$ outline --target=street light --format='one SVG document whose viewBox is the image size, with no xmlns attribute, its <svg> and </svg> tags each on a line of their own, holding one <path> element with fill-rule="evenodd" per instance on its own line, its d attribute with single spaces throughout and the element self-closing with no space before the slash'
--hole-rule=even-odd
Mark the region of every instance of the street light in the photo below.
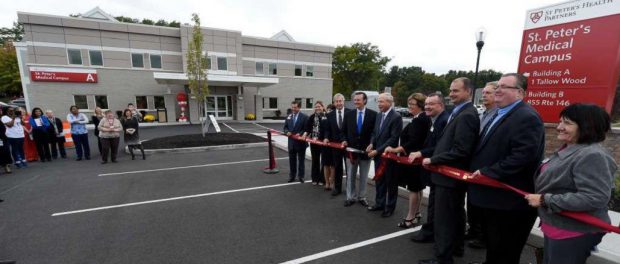
<svg viewBox="0 0 620 264">
<path fill-rule="evenodd" d="M 486 36 L 486 30 L 482 27 L 477 30 L 475 34 L 476 40 L 476 46 L 478 51 L 475 71 L 474 82 L 473 81 L 474 87 L 477 81 L 479 65 L 480 58 L 480 54 L 483 46 L 484 46 L 484 40 Z"/>
</svg>

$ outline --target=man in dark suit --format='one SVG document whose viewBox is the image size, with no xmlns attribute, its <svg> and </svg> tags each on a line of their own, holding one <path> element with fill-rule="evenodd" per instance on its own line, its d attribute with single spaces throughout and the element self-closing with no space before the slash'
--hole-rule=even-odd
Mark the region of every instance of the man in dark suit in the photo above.
<svg viewBox="0 0 620 264">
<path fill-rule="evenodd" d="M 343 128 L 342 139 L 343 145 L 360 150 L 365 150 L 370 143 L 371 135 L 374 128 L 377 114 L 375 111 L 366 108 L 367 96 L 364 92 L 356 92 L 353 98 L 353 102 L 356 107 L 355 111 L 350 111 L 345 114 Z M 350 153 L 347 160 L 347 176 L 346 199 L 344 205 L 348 207 L 352 205 L 356 202 L 360 202 L 363 206 L 368 207 L 369 205 L 366 199 L 365 191 L 367 183 L 368 174 L 370 166 L 370 158 L 364 153 Z M 356 191 L 357 174 L 358 168 L 360 173 L 359 183 Z"/>
<path fill-rule="evenodd" d="M 398 146 L 399 137 L 403 127 L 402 117 L 393 110 L 393 98 L 391 94 L 387 93 L 381 93 L 378 98 L 378 105 L 380 112 L 376 119 L 374 128 L 371 137 L 371 143 L 366 150 L 369 157 L 374 159 L 375 173 L 382 163 L 381 156 L 384 151 L 387 147 L 394 147 Z M 392 215 L 395 209 L 398 189 L 398 183 L 396 175 L 387 171 L 393 169 L 393 166 L 386 166 L 384 174 L 376 183 L 376 193 L 375 204 L 367 209 L 370 211 L 383 211 L 381 217 L 388 217 Z"/>
<path fill-rule="evenodd" d="M 434 150 L 432 157 L 424 158 L 422 162 L 423 166 L 434 165 L 445 165 L 462 169 L 468 169 L 471 155 L 475 148 L 478 137 L 480 123 L 476 109 L 471 102 L 471 96 L 473 92 L 473 86 L 470 80 L 464 77 L 460 77 L 451 82 L 450 89 L 450 98 L 455 107 L 448 119 L 445 129 Z M 464 245 L 465 217 L 464 203 L 467 185 L 463 182 L 437 173 L 431 173 L 431 181 L 435 185 L 434 210 L 434 223 L 438 228 L 434 229 L 435 249 L 435 259 L 421 260 L 419 264 L 440 263 L 450 264 L 454 262 L 452 255 Z"/>
<path fill-rule="evenodd" d="M 423 149 L 417 152 L 413 152 L 409 156 L 410 161 L 423 157 L 429 157 L 433 154 L 435 146 L 440 139 L 448 119 L 449 113 L 445 110 L 445 106 L 443 96 L 439 93 L 429 94 L 425 102 L 425 114 L 430 117 L 432 122 L 429 133 L 424 144 Z M 411 238 L 412 242 L 426 243 L 434 241 L 434 205 L 435 189 L 430 179 L 430 172 L 423 169 L 421 175 L 422 180 L 425 185 L 430 187 L 430 191 L 428 199 L 427 214 L 427 218 L 426 222 L 419 231 L 414 233 Z"/>
<path fill-rule="evenodd" d="M 344 96 L 338 92 L 333 98 L 333 105 L 337 108 L 327 115 L 327 127 L 325 133 L 325 142 L 340 142 L 342 138 L 342 129 L 344 121 L 344 115 L 350 110 L 344 109 Z M 343 165 L 346 152 L 344 150 L 332 149 L 333 153 L 332 156 L 334 160 L 335 172 L 335 185 L 331 196 L 336 196 L 342 193 Z"/>
<path fill-rule="evenodd" d="M 301 183 L 304 183 L 305 167 L 305 154 L 308 143 L 304 141 L 301 141 L 288 137 L 288 146 L 290 170 L 289 178 L 288 182 L 294 182 L 296 175 Z M 284 131 L 287 136 L 296 135 L 300 136 L 304 133 L 308 117 L 300 111 L 301 106 L 301 102 L 297 101 L 293 101 L 291 104 L 292 113 L 286 118 L 284 126 Z"/>
<path fill-rule="evenodd" d="M 544 125 L 536 111 L 529 105 L 522 101 L 528 81 L 521 74 L 509 73 L 502 76 L 495 91 L 495 101 L 499 109 L 494 116 L 483 129 L 471 163 L 472 177 L 476 177 L 482 174 L 528 192 L 534 192 L 534 183 L 533 176 L 544 154 Z M 484 231 L 487 241 L 486 263 L 499 263 L 506 264 L 519 263 L 521 253 L 537 215 L 536 210 L 529 206 L 523 196 L 501 189 L 471 184 L 469 188 L 469 198 L 472 204 L 482 209 Z"/>
</svg>

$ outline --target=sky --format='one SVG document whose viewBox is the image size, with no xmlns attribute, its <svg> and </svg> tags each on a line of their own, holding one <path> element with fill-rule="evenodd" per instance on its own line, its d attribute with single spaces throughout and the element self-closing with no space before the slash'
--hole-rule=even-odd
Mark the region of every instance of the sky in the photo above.
<svg viewBox="0 0 620 264">
<path fill-rule="evenodd" d="M 17 18 L 17 11 L 57 15 L 84 13 L 97 6 L 113 16 L 121 15 L 136 18 L 175 20 L 190 23 L 192 13 L 199 13 L 202 26 L 241 31 L 243 35 L 269 37 L 284 29 L 297 41 L 335 46 L 363 42 L 369 42 L 378 46 L 384 56 L 391 58 L 388 68 L 395 65 L 400 67 L 419 66 L 428 72 L 442 74 L 450 70 L 475 70 L 477 52 L 475 34 L 482 27 L 487 33 L 480 60 L 480 70 L 489 69 L 505 72 L 515 72 L 517 67 L 523 29 L 526 17 L 525 11 L 565 1 L 551 0 L 510 0 L 506 1 L 490 0 L 433 0 L 419 1 L 317 0 L 307 1 L 291 0 L 228 0 L 224 1 L 200 0 L 147 1 L 143 0 L 74 1 L 58 0 L 4 0 L 0 12 L 0 27 L 10 27 Z"/>
</svg>

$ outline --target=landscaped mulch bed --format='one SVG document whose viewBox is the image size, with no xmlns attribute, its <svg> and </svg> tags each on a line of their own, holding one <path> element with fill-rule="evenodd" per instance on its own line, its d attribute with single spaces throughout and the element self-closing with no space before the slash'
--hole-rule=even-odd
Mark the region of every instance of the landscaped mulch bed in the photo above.
<svg viewBox="0 0 620 264">
<path fill-rule="evenodd" d="M 204 138 L 201 134 L 179 135 L 152 139 L 141 143 L 145 149 L 160 149 L 183 148 L 193 147 L 227 145 L 236 144 L 254 143 L 265 142 L 268 140 L 252 134 L 240 133 L 207 133 Z"/>
</svg>

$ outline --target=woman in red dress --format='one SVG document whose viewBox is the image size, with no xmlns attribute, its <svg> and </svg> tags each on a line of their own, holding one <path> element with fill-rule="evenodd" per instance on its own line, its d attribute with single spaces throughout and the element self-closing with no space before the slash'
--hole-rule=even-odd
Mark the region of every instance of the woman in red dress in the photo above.
<svg viewBox="0 0 620 264">
<path fill-rule="evenodd" d="M 29 121 L 30 116 L 26 110 L 20 107 L 20 111 L 22 111 L 23 117 L 23 124 L 25 136 L 24 139 L 24 154 L 27 161 L 38 161 L 39 159 L 37 150 L 36 145 L 32 137 L 32 127 Z"/>
</svg>

